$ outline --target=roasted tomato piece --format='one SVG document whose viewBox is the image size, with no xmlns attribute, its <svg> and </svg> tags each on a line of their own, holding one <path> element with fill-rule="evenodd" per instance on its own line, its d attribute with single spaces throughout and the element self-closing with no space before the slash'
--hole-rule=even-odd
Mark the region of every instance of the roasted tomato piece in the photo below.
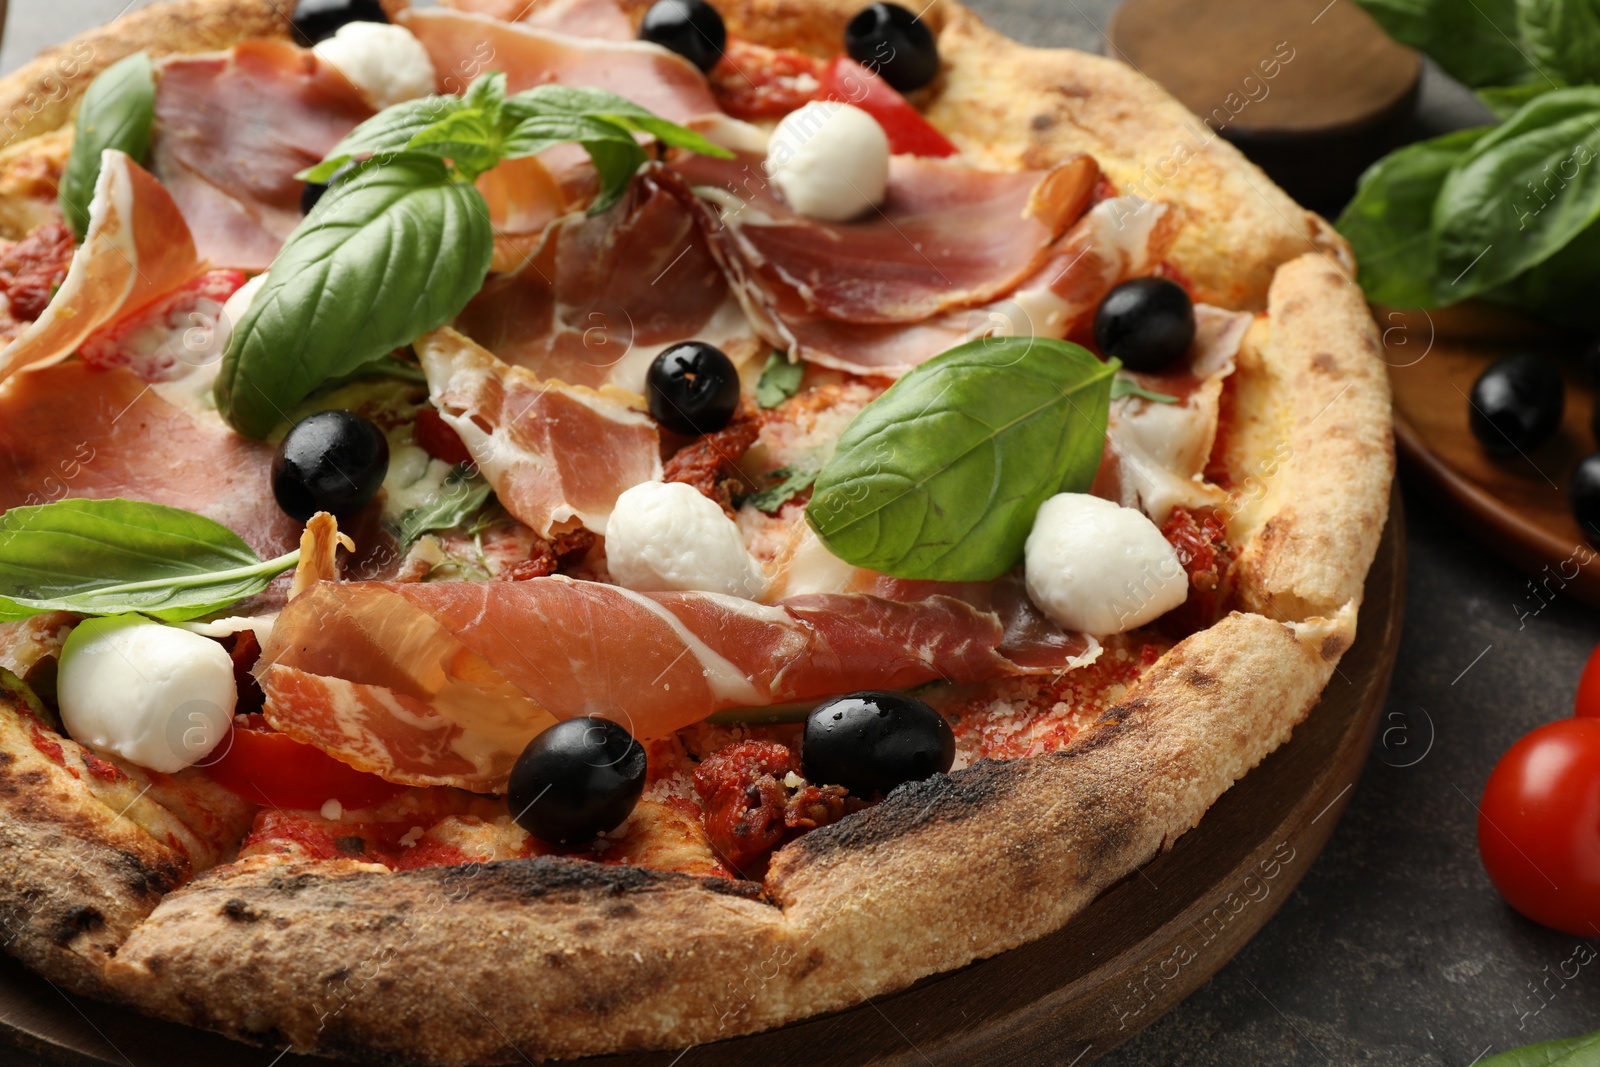
<svg viewBox="0 0 1600 1067">
<path fill-rule="evenodd" d="M 708 757 L 695 771 L 695 788 L 704 806 L 704 821 L 709 841 L 726 863 L 742 873 L 789 837 L 806 830 L 831 823 L 864 806 L 839 785 L 816 786 L 796 777 L 798 762 L 788 747 L 768 741 L 744 741 L 729 746 Z"/>
<path fill-rule="evenodd" d="M 844 101 L 865 111 L 878 121 L 887 135 L 892 153 L 944 158 L 958 153 L 958 149 L 903 97 L 884 80 L 847 56 L 842 55 L 835 58 L 823 71 L 820 98 Z"/>
<path fill-rule="evenodd" d="M 354 769 L 310 745 L 298 742 L 268 727 L 261 715 L 238 716 L 229 738 L 223 742 L 224 756 L 205 768 L 212 778 L 247 800 L 285 809 L 318 810 L 331 798 L 350 810 L 372 807 L 403 792 L 406 787 Z"/>
<path fill-rule="evenodd" d="M 747 120 L 780 118 L 816 98 L 820 88 L 824 62 L 799 52 L 771 48 L 736 38 L 729 38 L 723 58 L 709 74 L 711 88 L 726 112 L 736 118 Z"/>
<path fill-rule="evenodd" d="M 20 321 L 35 321 L 43 311 L 66 275 L 74 250 L 73 233 L 60 223 L 44 223 L 20 241 L 0 251 L 0 291 L 7 297 L 11 316 Z"/>
</svg>

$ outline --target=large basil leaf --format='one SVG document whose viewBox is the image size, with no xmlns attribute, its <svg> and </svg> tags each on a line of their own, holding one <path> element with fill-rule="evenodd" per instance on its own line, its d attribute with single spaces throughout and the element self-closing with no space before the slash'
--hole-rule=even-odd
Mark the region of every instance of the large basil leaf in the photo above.
<svg viewBox="0 0 1600 1067">
<path fill-rule="evenodd" d="M 1514 307 L 1558 325 L 1577 330 L 1589 331 L 1600 328 L 1600 301 L 1595 300 L 1595 271 L 1600 262 L 1600 222 L 1596 222 L 1553 256 L 1506 284 L 1480 294 L 1481 299 Z"/>
<path fill-rule="evenodd" d="M 1473 145 L 1447 176 L 1435 207 L 1433 226 L 1436 239 L 1435 295 L 1441 303 L 1455 303 L 1505 283 L 1554 255 L 1600 216 L 1600 166 L 1594 166 L 1600 153 L 1600 86 L 1559 89 L 1540 96 Z"/>
<path fill-rule="evenodd" d="M 273 577 L 297 564 L 298 551 L 263 563 L 242 539 L 221 524 L 181 509 L 121 499 L 73 500 L 13 508 L 0 516 L 0 617 L 15 618 L 55 610 L 107 615 L 135 612 L 173 621 L 203 616 L 265 589 Z"/>
<path fill-rule="evenodd" d="M 1426 308 L 1435 306 L 1433 214 L 1440 190 L 1453 165 L 1489 131 L 1488 127 L 1455 132 L 1402 148 L 1376 163 L 1363 174 L 1355 196 L 1338 221 L 1337 228 L 1351 244 L 1359 269 L 1359 281 L 1370 301 L 1400 308 Z"/>
<path fill-rule="evenodd" d="M 492 257 L 493 234 L 484 198 L 471 184 L 452 180 L 445 163 L 433 157 L 404 155 L 365 169 L 333 186 L 289 239 L 272 266 L 268 279 L 231 335 L 215 389 L 218 409 L 235 429 L 248 436 L 265 437 L 290 408 L 328 379 L 348 373 L 452 319 L 481 287 Z"/>
<path fill-rule="evenodd" d="M 1516 0 L 1517 23 L 1534 65 L 1541 74 L 1573 84 L 1600 82 L 1600 6 L 1593 0 Z"/>
<path fill-rule="evenodd" d="M 95 78 L 85 93 L 77 115 L 73 145 L 59 184 L 60 209 L 80 242 L 84 237 L 89 221 L 89 208 L 101 168 L 103 150 L 120 150 L 139 163 L 143 161 L 148 149 L 154 115 L 155 85 L 152 63 L 145 52 L 135 53 L 108 67 Z"/>
<path fill-rule="evenodd" d="M 1120 364 L 1101 362 L 1080 346 L 1059 340 L 1020 338 L 985 338 L 959 346 L 913 369 L 858 415 L 841 436 L 836 452 L 818 476 L 806 515 L 810 524 L 834 554 L 850 563 L 900 577 L 954 581 L 994 579 L 1021 561 L 1024 543 L 1039 505 L 1056 492 L 1087 490 L 1098 467 L 1104 446 L 1112 377 Z"/>
<path fill-rule="evenodd" d="M 1470 87 L 1515 84 L 1537 76 L 1519 47 L 1516 0 L 1357 0 L 1389 34 L 1401 42 L 1426 52 L 1448 73 Z"/>
<path fill-rule="evenodd" d="M 1481 1061 L 1478 1067 L 1594 1067 L 1595 1062 L 1600 1062 L 1600 1031 L 1579 1037 L 1543 1042 L 1509 1050 Z"/>
</svg>

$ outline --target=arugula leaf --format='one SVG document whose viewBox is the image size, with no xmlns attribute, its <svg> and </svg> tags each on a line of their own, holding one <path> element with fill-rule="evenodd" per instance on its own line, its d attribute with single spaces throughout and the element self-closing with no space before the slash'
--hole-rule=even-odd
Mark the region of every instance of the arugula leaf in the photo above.
<svg viewBox="0 0 1600 1067">
<path fill-rule="evenodd" d="M 1370 167 L 1361 178 L 1355 196 L 1339 219 L 1336 226 L 1352 246 L 1359 268 L 1359 281 L 1370 301 L 1401 308 L 1430 308 L 1436 305 L 1434 292 L 1435 262 L 1432 224 L 1435 204 L 1449 171 L 1491 128 L 1487 127 L 1454 132 L 1399 149 Z"/>
<path fill-rule="evenodd" d="M 1600 1031 L 1583 1036 L 1544 1042 L 1505 1051 L 1480 1062 L 1479 1067 L 1593 1067 L 1600 1055 Z"/>
<path fill-rule="evenodd" d="M 1427 53 L 1448 73 L 1470 87 L 1513 84 L 1538 77 L 1519 47 L 1518 0 L 1357 0 L 1393 38 Z"/>
<path fill-rule="evenodd" d="M 848 562 L 899 577 L 955 581 L 995 579 L 1017 565 L 1038 506 L 1055 493 L 1085 490 L 1093 480 L 1104 447 L 1111 383 L 1119 362 L 1103 363 L 1077 344 L 1049 339 L 1010 337 L 980 339 L 957 347 L 914 368 L 858 415 L 844 432 L 833 457 L 820 472 L 806 514 L 809 523 L 833 553 Z"/>
<path fill-rule="evenodd" d="M 423 534 L 433 531 L 452 529 L 462 525 L 480 510 L 490 497 L 490 485 L 465 465 L 457 465 L 448 475 L 441 492 L 427 502 L 405 512 L 398 520 L 395 531 L 400 553 L 404 554 Z"/>
<path fill-rule="evenodd" d="M 1433 294 L 1441 303 L 1455 303 L 1509 281 L 1524 271 L 1549 258 L 1600 217 L 1600 167 L 1592 165 L 1600 154 L 1600 86 L 1559 89 L 1542 95 L 1476 142 L 1453 166 L 1440 189 L 1433 216 L 1436 269 Z"/>
<path fill-rule="evenodd" d="M 744 498 L 740 503 L 748 503 L 767 514 L 775 514 L 795 496 L 811 487 L 816 480 L 818 471 L 784 467 L 771 472 L 770 477 L 777 480 L 771 485 Z"/>
<path fill-rule="evenodd" d="M 408 153 L 379 166 L 366 167 L 331 187 L 275 259 L 269 277 L 232 333 L 215 386 L 218 410 L 238 432 L 264 438 L 291 407 L 328 379 L 349 373 L 454 318 L 481 286 L 491 263 L 493 235 L 484 198 L 470 183 L 452 180 L 442 160 Z"/>
<path fill-rule="evenodd" d="M 764 366 L 757 385 L 756 396 L 759 406 L 765 410 L 778 406 L 797 392 L 805 370 L 804 365 L 798 362 L 790 362 L 782 351 L 773 351 Z"/>
<path fill-rule="evenodd" d="M 139 51 L 104 69 L 85 91 L 77 116 L 73 145 L 59 184 L 59 206 L 79 242 L 83 241 L 89 220 L 89 208 L 101 168 L 102 154 L 105 149 L 117 149 L 141 164 L 147 152 L 154 118 L 155 86 L 153 68 L 148 54 Z"/>
<path fill-rule="evenodd" d="M 181 509 L 122 499 L 92 500 L 68 499 L 44 505 L 16 507 L 0 515 L 0 616 L 18 618 L 55 609 L 102 616 L 136 612 L 171 621 L 191 619 L 210 613 L 263 590 L 275 576 L 298 563 L 298 550 L 264 563 L 235 533 L 210 519 Z"/>
<path fill-rule="evenodd" d="M 1593 83 L 1600 79 L 1600 10 L 1589 0 L 1516 0 L 1516 23 L 1536 69 L 1546 77 L 1553 77 L 1572 84 Z"/>
<path fill-rule="evenodd" d="M 1179 402 L 1177 397 L 1145 388 L 1132 379 L 1119 374 L 1113 378 L 1110 391 L 1110 401 L 1129 396 L 1134 396 L 1150 402 L 1170 404 Z"/>
</svg>

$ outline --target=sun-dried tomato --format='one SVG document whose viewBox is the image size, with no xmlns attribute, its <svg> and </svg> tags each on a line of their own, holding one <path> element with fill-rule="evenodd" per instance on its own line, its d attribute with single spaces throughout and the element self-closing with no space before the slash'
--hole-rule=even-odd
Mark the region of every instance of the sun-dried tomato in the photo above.
<svg viewBox="0 0 1600 1067">
<path fill-rule="evenodd" d="M 424 407 L 417 412 L 414 427 L 414 437 L 417 445 L 431 456 L 452 465 L 470 462 L 470 454 L 456 431 L 445 422 L 438 411 L 430 407 Z"/>
<path fill-rule="evenodd" d="M 690 485 L 720 505 L 731 514 L 733 493 L 743 484 L 737 477 L 737 465 L 758 437 L 765 421 L 764 415 L 745 406 L 723 430 L 697 438 L 673 455 L 664 465 L 663 480 L 669 482 L 682 482 Z"/>
<path fill-rule="evenodd" d="M 709 75 L 712 90 L 725 111 L 734 117 L 747 120 L 779 118 L 817 98 L 821 85 L 821 76 L 825 62 L 792 50 L 770 48 L 737 38 L 729 38 L 723 58 Z"/>
<path fill-rule="evenodd" d="M 74 249 L 74 238 L 70 229 L 59 223 L 44 223 L 22 240 L 0 252 L 0 289 L 7 297 L 12 317 L 23 322 L 36 320 L 48 304 L 55 290 L 65 277 Z"/>
<path fill-rule="evenodd" d="M 1173 547 L 1189 579 L 1190 589 L 1187 601 L 1163 618 L 1163 627 L 1169 632 L 1180 634 L 1191 633 L 1211 625 L 1219 618 L 1225 597 L 1229 571 L 1235 558 L 1235 551 L 1227 539 L 1226 520 L 1215 508 L 1205 507 L 1193 510 L 1180 505 L 1174 507 L 1162 529 L 1163 535 Z"/>
<path fill-rule="evenodd" d="M 511 581 L 524 581 L 560 572 L 569 562 L 584 555 L 596 542 L 596 536 L 582 527 L 559 535 L 553 540 L 538 539 L 534 542 L 526 559 L 513 564 L 496 575 L 496 580 Z"/>
</svg>

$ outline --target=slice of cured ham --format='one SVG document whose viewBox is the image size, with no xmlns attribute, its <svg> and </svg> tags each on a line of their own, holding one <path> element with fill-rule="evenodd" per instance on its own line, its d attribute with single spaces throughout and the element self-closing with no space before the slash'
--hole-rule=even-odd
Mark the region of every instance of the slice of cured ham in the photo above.
<svg viewBox="0 0 1600 1067">
<path fill-rule="evenodd" d="M 526 266 L 516 272 L 491 279 L 458 318 L 455 326 L 507 362 L 572 384 L 598 386 L 611 379 L 613 367 L 633 350 L 701 337 L 709 321 L 729 299 L 729 289 L 680 187 L 675 194 L 662 186 L 679 180 L 668 171 L 653 167 L 633 183 L 623 203 L 598 216 L 573 215 L 550 227 Z"/>
<path fill-rule="evenodd" d="M 225 52 L 171 57 L 160 62 L 152 163 L 195 235 L 199 254 L 217 266 L 254 272 L 266 269 L 302 217 L 299 204 L 303 184 L 293 175 L 320 160 L 356 125 L 374 112 L 345 76 L 311 52 L 284 42 L 264 39 L 244 42 Z"/>
<path fill-rule="evenodd" d="M 691 184 L 715 200 L 722 210 L 707 226 L 708 236 L 733 278 L 773 315 L 783 316 L 783 302 L 794 301 L 822 317 L 852 324 L 901 324 L 919 322 L 949 308 L 981 304 L 1011 291 L 1044 263 L 1057 239 L 1086 209 L 1100 173 L 1087 156 L 1078 156 L 1049 171 L 987 172 L 942 160 L 897 155 L 891 161 L 887 199 L 880 209 L 853 223 L 828 223 L 800 215 L 783 204 L 765 177 L 761 159 L 747 153 L 731 160 L 687 156 L 673 166 Z"/>
<path fill-rule="evenodd" d="M 123 152 L 106 149 L 91 205 L 89 226 L 59 288 L 39 317 L 0 353 L 0 382 L 22 368 L 58 361 L 70 355 L 97 328 L 142 307 L 187 283 L 203 270 L 188 229 L 174 201 L 158 181 Z"/>
<path fill-rule="evenodd" d="M 633 26 L 620 6 L 613 0 L 456 0 L 447 0 L 444 6 L 459 11 L 478 14 L 505 21 L 520 21 L 537 28 L 584 38 L 620 41 L 636 40 Z"/>
<path fill-rule="evenodd" d="M 272 446 L 234 434 L 214 412 L 193 412 L 168 402 L 130 371 L 120 368 L 99 370 L 77 361 L 29 371 L 0 386 L 0 511 L 22 505 L 47 503 L 65 497 L 134 499 L 193 510 L 233 529 L 264 559 L 294 548 L 301 528 L 276 506 L 269 483 Z"/>
<path fill-rule="evenodd" d="M 553 32 L 476 14 L 440 9 L 412 9 L 401 14 L 400 21 L 424 44 L 438 73 L 441 92 L 459 93 L 482 72 L 494 69 L 505 73 L 509 93 L 547 84 L 603 89 L 623 97 L 662 117 L 681 124 L 720 111 L 703 75 L 688 60 L 657 46 L 636 41 L 595 40 Z"/>
<path fill-rule="evenodd" d="M 541 377 L 504 363 L 456 331 L 444 328 L 420 338 L 415 346 L 429 382 L 430 398 L 444 420 L 455 431 L 507 510 L 545 539 L 581 526 L 602 535 L 616 496 L 636 484 L 662 478 L 659 435 L 655 422 L 642 411 L 643 398 L 609 386 L 596 390 Z"/>
<path fill-rule="evenodd" d="M 290 603 L 276 623 L 257 670 L 272 725 L 353 765 L 396 781 L 499 791 L 526 742 L 559 719 L 594 713 L 614 718 L 640 738 L 660 737 L 721 709 L 815 699 L 860 688 L 901 688 L 940 679 L 962 684 L 1012 674 L 1064 669 L 1089 648 L 1083 638 L 1006 653 L 1007 629 L 1000 616 L 946 596 L 906 603 L 859 595 L 806 595 L 772 607 L 708 593 L 636 593 L 619 587 L 552 576 L 518 583 L 319 583 Z"/>
</svg>

